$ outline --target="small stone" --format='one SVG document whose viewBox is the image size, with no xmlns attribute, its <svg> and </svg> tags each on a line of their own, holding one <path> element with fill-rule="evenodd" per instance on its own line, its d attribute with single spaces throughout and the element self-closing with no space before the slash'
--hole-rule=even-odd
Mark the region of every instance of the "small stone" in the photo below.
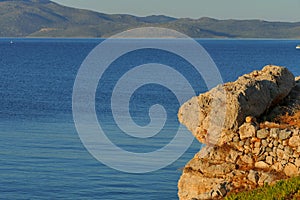
<svg viewBox="0 0 300 200">
<path fill-rule="evenodd" d="M 293 134 L 294 136 L 299 135 L 300 135 L 300 130 L 298 129 L 294 129 Z"/>
<path fill-rule="evenodd" d="M 265 161 L 266 157 L 266 155 L 263 155 L 259 157 L 258 156 L 257 161 Z"/>
<path fill-rule="evenodd" d="M 245 120 L 247 122 L 245 123 L 250 123 L 255 121 L 254 117 L 250 116 L 247 116 Z"/>
<path fill-rule="evenodd" d="M 234 148 L 240 152 L 244 152 L 244 148 L 243 147 L 238 145 L 238 143 L 233 143 Z"/>
<path fill-rule="evenodd" d="M 247 178 L 252 182 L 255 184 L 257 184 L 257 182 L 259 178 L 258 172 L 253 170 L 250 170 L 248 175 Z"/>
<path fill-rule="evenodd" d="M 268 177 L 264 182 L 264 184 L 268 183 L 266 184 L 270 184 L 274 183 L 275 180 L 277 180 L 277 177 L 272 174 L 268 173 L 267 172 L 268 176 Z M 263 171 L 262 173 L 264 173 Z"/>
<path fill-rule="evenodd" d="M 266 152 L 262 155 L 269 156 L 269 152 Z"/>
<path fill-rule="evenodd" d="M 276 154 L 274 152 L 270 152 L 269 155 L 273 157 L 276 157 Z"/>
<path fill-rule="evenodd" d="M 276 139 L 273 143 L 273 144 L 276 148 L 279 144 L 277 140 Z"/>
<path fill-rule="evenodd" d="M 239 142 L 239 140 L 240 140 L 238 136 L 236 136 L 233 138 L 233 142 Z"/>
<path fill-rule="evenodd" d="M 288 162 L 290 157 L 289 155 L 284 153 L 283 156 L 283 158 L 282 159 Z"/>
<path fill-rule="evenodd" d="M 271 148 L 273 148 L 273 143 L 269 143 L 268 147 Z"/>
<path fill-rule="evenodd" d="M 252 139 L 249 138 L 251 143 L 259 142 L 261 140 L 259 138 L 255 137 L 251 138 Z"/>
<path fill-rule="evenodd" d="M 278 147 L 280 149 L 284 149 L 284 146 L 281 144 L 279 144 Z"/>
<path fill-rule="evenodd" d="M 295 135 L 297 136 L 294 136 L 290 138 L 288 144 L 290 145 L 288 146 L 295 147 L 299 147 L 300 145 L 300 136 L 299 135 Z"/>
<path fill-rule="evenodd" d="M 266 150 L 266 152 L 272 152 L 272 149 L 269 147 L 267 147 Z"/>
<path fill-rule="evenodd" d="M 300 129 L 298 128 L 296 129 L 294 129 L 293 134 L 294 135 L 300 135 Z"/>
<path fill-rule="evenodd" d="M 257 131 L 257 137 L 261 139 L 267 138 L 269 136 L 269 132 L 265 129 L 261 129 Z"/>
<path fill-rule="evenodd" d="M 244 142 L 242 141 L 240 141 L 239 144 L 239 146 L 244 146 Z"/>
<path fill-rule="evenodd" d="M 256 129 L 255 126 L 254 126 L 251 124 L 246 123 L 244 124 L 239 128 L 239 133 L 241 141 L 242 140 L 247 138 L 254 137 L 256 133 Z"/>
<path fill-rule="evenodd" d="M 260 148 L 261 143 L 259 142 L 255 142 L 254 147 L 256 148 Z"/>
<path fill-rule="evenodd" d="M 292 157 L 290 157 L 288 162 L 291 163 L 295 163 L 295 159 Z"/>
<path fill-rule="evenodd" d="M 295 160 L 295 165 L 298 167 L 300 167 L 300 159 L 298 158 L 296 159 Z"/>
<path fill-rule="evenodd" d="M 285 160 L 283 160 L 280 162 L 282 166 L 285 166 L 288 162 Z"/>
<path fill-rule="evenodd" d="M 270 131 L 270 137 L 275 138 L 275 139 L 278 138 L 279 133 L 280 129 L 278 128 L 272 128 Z"/>
<path fill-rule="evenodd" d="M 250 156 L 246 155 L 245 155 L 241 157 L 241 160 L 245 163 L 251 165 L 253 165 L 254 161 L 253 160 Z"/>
<path fill-rule="evenodd" d="M 272 164 L 272 169 L 273 169 L 278 172 L 282 171 L 283 169 L 283 168 L 280 162 L 275 163 L 273 166 Z"/>
<path fill-rule="evenodd" d="M 212 195 L 214 194 L 211 193 L 204 193 L 200 194 L 196 197 L 198 198 L 193 198 L 190 200 L 194 200 L 207 199 L 212 199 Z"/>
<path fill-rule="evenodd" d="M 284 149 L 285 154 L 290 155 L 294 154 L 293 153 L 293 150 L 290 148 L 292 147 L 286 146 Z"/>
<path fill-rule="evenodd" d="M 287 146 L 288 144 L 288 140 L 283 140 L 282 143 L 283 146 Z"/>
<path fill-rule="evenodd" d="M 258 70 L 254 70 L 256 71 L 253 71 L 251 75 L 255 77 L 260 75 L 260 72 Z"/>
<path fill-rule="evenodd" d="M 281 149 L 277 149 L 277 153 L 276 151 L 277 156 L 279 159 L 283 159 L 284 153 L 285 152 Z"/>
<path fill-rule="evenodd" d="M 241 155 L 241 153 L 231 149 L 227 157 L 226 156 L 226 161 L 229 162 L 235 163 L 239 155 Z"/>
<path fill-rule="evenodd" d="M 284 171 L 284 172 L 287 176 L 291 177 L 294 176 L 298 174 L 298 168 L 294 165 L 295 164 L 289 163 L 285 166 Z"/>
<path fill-rule="evenodd" d="M 255 167 L 261 169 L 268 169 L 269 167 L 270 166 L 266 163 L 262 161 L 257 162 L 255 163 Z"/>
<path fill-rule="evenodd" d="M 209 199 L 216 199 L 220 197 L 220 195 L 216 192 L 218 191 L 212 190 L 210 193 L 211 195 Z M 200 197 L 196 198 L 194 199 L 196 200 L 200 199 L 198 198 Z"/>
<path fill-rule="evenodd" d="M 267 180 L 269 176 L 267 173 L 266 173 L 261 173 L 258 183 L 260 186 L 263 186 L 266 179 Z"/>
<path fill-rule="evenodd" d="M 216 197 L 220 198 L 218 197 L 224 197 L 227 193 L 226 185 L 227 185 L 226 183 L 222 183 L 219 185 L 215 186 L 211 192 L 210 192 L 213 199 L 218 198 Z"/>
<path fill-rule="evenodd" d="M 300 153 L 300 146 L 298 146 L 296 151 L 298 152 L 296 153 Z"/>
<path fill-rule="evenodd" d="M 257 155 L 259 156 L 264 154 L 265 152 L 265 147 L 261 147 L 260 150 L 259 154 Z"/>
<path fill-rule="evenodd" d="M 270 165 L 274 164 L 273 163 L 273 157 L 269 156 L 267 156 L 266 159 L 266 163 Z"/>
<path fill-rule="evenodd" d="M 281 130 L 279 133 L 279 139 L 284 140 L 288 139 L 292 134 L 292 132 L 291 131 L 284 129 L 286 130 Z"/>
<path fill-rule="evenodd" d="M 222 197 L 225 197 L 227 193 L 227 192 L 226 188 L 222 187 L 221 187 L 218 192 L 220 193 Z"/>
<path fill-rule="evenodd" d="M 250 139 L 248 138 L 245 142 L 245 146 L 250 146 Z"/>
<path fill-rule="evenodd" d="M 267 147 L 268 146 L 268 142 L 266 140 L 262 140 L 261 142 L 262 146 Z"/>
<path fill-rule="evenodd" d="M 252 153 L 258 155 L 260 152 L 260 148 L 254 148 L 252 152 L 254 152 Z"/>
</svg>

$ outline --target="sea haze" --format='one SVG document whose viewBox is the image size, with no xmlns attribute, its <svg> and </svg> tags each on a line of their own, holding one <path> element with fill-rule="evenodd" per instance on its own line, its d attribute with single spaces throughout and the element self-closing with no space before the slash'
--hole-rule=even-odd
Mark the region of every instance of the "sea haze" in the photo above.
<svg viewBox="0 0 300 200">
<path fill-rule="evenodd" d="M 144 174 L 134 174 L 116 171 L 104 165 L 91 156 L 81 142 L 74 125 L 72 113 L 72 95 L 74 82 L 78 71 L 82 63 L 91 50 L 103 41 L 102 39 L 0 39 L 0 138 L 0 196 L 4 199 L 106 199 L 118 200 L 139 199 L 177 199 L 177 182 L 181 174 L 181 169 L 194 155 L 202 147 L 196 140 L 184 155 L 174 163 L 160 170 Z M 273 64 L 288 67 L 296 76 L 300 76 L 300 50 L 294 49 L 300 41 L 294 40 L 197 40 L 211 56 L 215 62 L 222 76 L 224 82 L 233 81 L 241 75 L 263 67 L 268 64 Z M 146 125 L 149 121 L 148 108 L 155 103 L 160 103 L 167 108 L 170 119 L 166 124 L 165 130 L 153 138 L 143 139 L 134 138 L 125 134 L 114 124 L 109 112 L 104 108 L 108 106 L 109 88 L 103 90 L 97 89 L 96 102 L 97 115 L 101 123 L 109 133 L 108 138 L 122 149 L 138 153 L 151 152 L 163 147 L 171 141 L 179 124 L 176 115 L 179 106 L 178 102 L 168 99 L 168 91 L 164 88 L 153 85 L 140 89 L 132 99 L 134 103 L 131 107 L 131 114 L 135 122 L 140 125 Z M 113 81 L 118 80 L 123 69 L 148 62 L 160 62 L 183 71 L 196 90 L 197 95 L 207 90 L 202 78 L 196 75 L 185 61 L 167 52 L 157 51 L 153 49 L 146 49 L 142 51 L 132 52 L 117 60 L 113 65 L 118 71 L 108 70 L 106 83 L 111 86 Z M 158 72 L 158 76 L 167 76 L 169 75 Z M 191 134 L 186 130 L 186 134 Z"/>
</svg>

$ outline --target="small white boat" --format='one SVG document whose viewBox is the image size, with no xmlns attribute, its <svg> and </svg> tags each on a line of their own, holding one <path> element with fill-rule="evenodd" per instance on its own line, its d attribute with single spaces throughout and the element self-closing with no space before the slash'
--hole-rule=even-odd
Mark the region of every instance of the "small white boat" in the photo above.
<svg viewBox="0 0 300 200">
<path fill-rule="evenodd" d="M 300 49 L 300 45 L 298 45 L 297 44 L 296 49 Z"/>
</svg>

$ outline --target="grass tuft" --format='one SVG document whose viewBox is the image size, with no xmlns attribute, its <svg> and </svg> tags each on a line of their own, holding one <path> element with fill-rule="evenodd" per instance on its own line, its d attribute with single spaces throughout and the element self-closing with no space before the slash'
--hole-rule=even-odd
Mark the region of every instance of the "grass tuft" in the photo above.
<svg viewBox="0 0 300 200">
<path fill-rule="evenodd" d="M 268 185 L 266 185 L 263 187 L 255 189 L 255 190 L 243 192 L 236 194 L 232 194 L 225 198 L 225 200 L 285 200 L 296 199 L 294 200 L 300 199 L 300 177 L 296 177 L 285 180 L 281 180 L 272 186 Z"/>
</svg>

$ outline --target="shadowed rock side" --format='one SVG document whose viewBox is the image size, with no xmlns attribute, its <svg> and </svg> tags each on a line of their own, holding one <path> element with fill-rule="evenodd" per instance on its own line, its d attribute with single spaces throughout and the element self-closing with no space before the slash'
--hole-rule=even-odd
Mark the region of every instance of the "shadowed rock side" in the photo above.
<svg viewBox="0 0 300 200">
<path fill-rule="evenodd" d="M 288 108 L 296 107 L 300 105 L 300 85 L 299 81 L 295 81 L 293 74 L 283 67 L 273 66 L 266 66 L 260 71 L 255 71 L 241 77 L 236 81 L 219 86 L 204 94 L 193 98 L 181 107 L 178 114 L 180 122 L 187 126 L 201 143 L 206 144 L 184 168 L 183 173 L 178 184 L 178 195 L 181 200 L 214 199 L 222 198 L 230 192 L 253 189 L 266 183 L 273 183 L 278 180 L 300 174 L 300 138 L 299 127 L 287 126 L 280 126 L 279 124 L 263 121 L 259 124 L 256 119 L 265 119 L 266 113 L 278 114 Z M 221 113 L 224 120 L 216 116 Z M 220 133 L 216 133 L 215 126 Z M 217 108 L 212 108 L 212 106 L 217 106 Z"/>
</svg>

